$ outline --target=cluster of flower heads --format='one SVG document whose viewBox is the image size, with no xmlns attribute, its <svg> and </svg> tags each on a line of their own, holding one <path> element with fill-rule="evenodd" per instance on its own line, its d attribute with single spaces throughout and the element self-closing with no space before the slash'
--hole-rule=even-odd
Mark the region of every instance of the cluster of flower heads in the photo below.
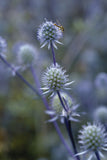
<svg viewBox="0 0 107 160">
<path fill-rule="evenodd" d="M 73 82 L 74 81 L 70 82 L 68 76 L 61 66 L 56 63 L 54 63 L 45 71 L 42 78 L 43 86 L 41 89 L 43 90 L 43 94 L 47 94 L 47 93 L 51 94 L 52 99 L 51 100 L 51 107 L 49 111 L 48 109 L 45 113 L 51 116 L 51 119 L 47 122 L 52 122 L 57 120 L 59 118 L 63 123 L 65 118 L 67 118 L 67 120 L 76 121 L 80 121 L 76 118 L 80 116 L 77 111 L 77 108 L 80 106 L 75 104 L 70 96 L 66 93 L 63 91 L 71 89 L 70 88 L 70 86 Z M 79 139 L 79 143 L 83 146 L 80 148 L 84 149 L 84 151 L 75 155 L 76 156 L 87 153 L 87 152 L 92 151 L 93 154 L 91 154 L 88 160 L 91 160 L 95 155 L 96 151 L 100 156 L 104 157 L 100 150 L 107 150 L 107 135 L 106 130 L 102 124 L 98 123 L 93 123 L 92 126 L 89 122 L 86 126 L 83 126 L 83 128 L 80 132 Z M 62 38 L 62 32 L 54 23 L 50 21 L 47 21 L 41 25 L 38 31 L 38 38 L 41 44 L 42 44 L 41 48 L 48 44 L 48 49 L 52 45 L 56 48 L 55 42 L 59 43 L 58 39 Z M 101 108 L 100 110 L 96 111 L 96 117 L 101 118 L 107 114 L 103 112 L 107 112 L 105 108 Z M 105 75 L 101 76 L 101 81 L 105 80 Z M 99 81 L 97 81 L 98 86 L 99 85 Z"/>
<path fill-rule="evenodd" d="M 7 50 L 7 44 L 5 39 L 0 36 L 0 56 L 1 54 L 4 58 L 5 56 L 4 54 Z"/>
<path fill-rule="evenodd" d="M 48 68 L 47 69 L 44 73 L 44 74 L 42 78 L 43 86 L 42 90 L 44 91 L 44 94 L 49 93 L 51 93 L 53 95 L 58 91 L 67 90 L 71 88 L 69 86 L 75 81 L 71 81 L 70 83 L 69 79 L 67 74 L 66 76 L 66 71 L 62 69 L 62 67 L 56 63 L 56 65 L 53 65 L 53 64 Z"/>
<path fill-rule="evenodd" d="M 79 131 L 80 133 L 79 138 L 79 142 L 82 146 L 80 147 L 85 150 L 77 155 L 79 155 L 87 153 L 90 151 L 92 152 L 92 153 L 89 158 L 89 160 L 90 160 L 94 157 L 92 156 L 95 156 L 95 152 L 98 152 L 101 157 L 103 157 L 103 153 L 102 155 L 101 150 L 107 151 L 107 135 L 105 127 L 102 124 L 98 123 L 93 123 L 92 126 L 89 122 L 86 126 L 83 126 L 83 129 Z"/>
<path fill-rule="evenodd" d="M 66 118 L 70 120 L 71 121 L 79 122 L 77 121 L 80 121 L 76 118 L 80 116 L 77 112 L 77 107 L 78 109 L 79 105 L 75 104 L 72 99 L 67 93 L 63 92 L 61 92 L 61 96 L 64 104 L 66 108 L 66 110 L 63 108 L 61 103 L 57 94 L 54 95 L 51 100 L 51 110 L 47 110 L 46 113 L 46 114 L 54 116 L 51 118 L 53 119 L 48 120 L 48 122 L 52 122 L 58 119 L 58 117 L 61 121 L 61 123 L 64 123 L 64 118 Z"/>
<path fill-rule="evenodd" d="M 56 49 L 57 47 L 55 43 L 63 44 L 58 40 L 62 38 L 63 34 L 63 32 L 56 26 L 55 25 L 52 21 L 49 21 L 45 20 L 47 21 L 43 23 L 38 30 L 38 39 L 42 45 L 41 48 L 48 44 L 48 50 L 50 48 L 51 42 Z"/>
</svg>

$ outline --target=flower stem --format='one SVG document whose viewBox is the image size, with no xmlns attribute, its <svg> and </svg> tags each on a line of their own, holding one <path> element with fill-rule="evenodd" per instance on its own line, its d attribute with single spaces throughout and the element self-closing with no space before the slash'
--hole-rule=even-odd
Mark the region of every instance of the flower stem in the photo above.
<svg viewBox="0 0 107 160">
<path fill-rule="evenodd" d="M 0 55 L 0 59 L 13 71 L 14 71 L 17 76 L 27 85 L 30 89 L 38 95 L 39 95 L 36 89 L 25 79 L 24 78 L 18 71 L 15 71 L 14 67 L 9 63 L 8 63 L 6 59 L 3 59 L 5 58 Z"/>
<path fill-rule="evenodd" d="M 75 155 L 76 154 L 78 153 L 76 147 L 73 135 L 71 124 L 70 120 L 69 120 L 65 117 L 64 121 L 65 123 L 66 129 L 67 127 L 68 134 L 70 138 L 74 151 Z M 79 156 L 75 157 L 78 159 L 76 160 L 80 160 L 80 157 Z"/>
<path fill-rule="evenodd" d="M 97 158 L 97 160 L 101 160 L 99 154 L 97 150 L 95 153 L 95 154 Z"/>
<path fill-rule="evenodd" d="M 66 125 L 67 130 L 72 143 L 74 149 L 74 153 L 77 154 L 76 146 L 75 145 L 73 137 L 72 132 L 70 128 L 71 126 L 70 127 L 69 122 L 67 122 Z M 63 101 L 59 91 L 57 91 L 57 94 L 61 103 L 62 106 L 67 113 L 67 109 Z M 56 67 L 56 65 L 55 54 L 52 42 L 51 41 L 51 46 L 53 58 L 53 62 Z M 75 157 L 76 158 L 76 160 L 80 160 L 79 156 Z"/>
<path fill-rule="evenodd" d="M 51 43 L 51 47 L 53 58 L 53 62 L 56 67 L 56 63 L 55 54 L 52 42 Z"/>
<path fill-rule="evenodd" d="M 74 140 L 72 131 L 71 124 L 70 120 L 68 120 L 65 116 L 64 122 L 65 120 L 65 125 L 69 136 L 74 150 L 74 153 L 77 154 L 78 153 L 76 147 Z M 67 110 L 65 106 L 59 91 L 57 91 L 58 96 L 62 106 L 65 110 L 67 113 Z M 75 158 L 78 160 L 80 160 L 80 157 L 78 156 Z"/>
<path fill-rule="evenodd" d="M 57 91 L 58 96 L 62 106 L 67 113 L 67 110 L 65 106 L 61 96 L 59 91 Z"/>
<path fill-rule="evenodd" d="M 41 88 L 40 85 L 38 78 L 35 71 L 33 67 L 31 65 L 31 72 L 35 81 L 36 86 L 38 87 L 38 91 L 45 106 L 48 111 L 50 108 L 46 99 L 44 96 L 43 94 L 42 96 L 42 93 L 40 89 Z M 71 156 L 73 157 L 73 153 L 72 153 L 70 148 L 66 142 L 64 138 L 58 125 L 56 121 L 53 122 L 55 129 L 56 127 L 56 130 L 62 142 L 70 155 Z"/>
</svg>

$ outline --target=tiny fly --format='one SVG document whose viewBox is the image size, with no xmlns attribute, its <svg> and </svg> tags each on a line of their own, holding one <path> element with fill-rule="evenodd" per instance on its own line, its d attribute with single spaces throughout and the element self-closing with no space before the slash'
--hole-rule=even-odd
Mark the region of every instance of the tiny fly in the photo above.
<svg viewBox="0 0 107 160">
<path fill-rule="evenodd" d="M 64 32 L 64 28 L 57 19 L 57 25 L 55 22 L 54 25 L 56 26 L 63 32 Z"/>
</svg>

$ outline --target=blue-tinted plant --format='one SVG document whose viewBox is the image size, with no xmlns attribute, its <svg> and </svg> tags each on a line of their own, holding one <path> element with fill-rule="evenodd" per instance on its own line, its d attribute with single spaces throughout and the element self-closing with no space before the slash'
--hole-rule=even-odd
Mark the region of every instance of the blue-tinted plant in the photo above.
<svg viewBox="0 0 107 160">
<path fill-rule="evenodd" d="M 55 95 L 53 94 L 57 94 L 57 95 L 61 104 L 63 110 L 62 111 L 60 117 L 61 115 L 64 119 L 64 122 L 69 136 L 74 150 L 74 153 L 77 154 L 77 151 L 73 135 L 71 125 L 71 121 L 69 120 L 73 119 L 71 115 L 73 115 L 73 108 L 72 110 L 70 105 L 69 107 L 67 100 L 69 99 L 64 98 L 61 94 L 63 90 L 67 90 L 70 89 L 69 85 L 73 83 L 73 80 L 71 83 L 68 78 L 68 75 L 66 75 L 64 70 L 56 63 L 55 53 L 54 51 L 54 47 L 56 47 L 54 42 L 58 42 L 57 40 L 62 37 L 61 33 L 62 33 L 62 30 L 53 23 L 48 21 L 46 21 L 39 30 L 38 32 L 39 37 L 39 41 L 41 38 L 41 42 L 44 43 L 42 47 L 48 44 L 48 48 L 51 48 L 52 52 L 53 60 L 53 65 L 49 68 L 47 68 L 47 70 L 44 74 L 43 79 L 42 77 L 43 82 L 43 86 L 42 90 L 44 90 L 44 94 L 49 93 L 51 93 L 51 96 Z M 54 121 L 58 118 L 58 114 L 54 117 L 53 117 L 56 112 L 52 111 L 47 111 L 48 114 L 52 115 L 52 119 L 49 121 Z M 54 32 L 53 31 L 53 27 L 56 28 L 56 33 Z M 80 160 L 79 156 L 76 156 L 77 160 Z M 76 112 L 75 115 L 78 115 Z M 75 109 L 77 108 L 76 106 Z M 59 36 L 60 34 L 61 36 Z M 43 38 L 44 37 L 46 38 Z"/>
<path fill-rule="evenodd" d="M 78 154 L 78 155 L 85 154 L 89 152 L 91 152 L 91 154 L 89 158 L 89 160 L 91 160 L 93 156 L 95 156 L 96 154 L 97 159 L 100 160 L 100 156 L 103 157 L 103 155 L 101 151 L 103 150 L 106 151 L 107 149 L 107 134 L 105 129 L 104 126 L 99 123 L 97 124 L 95 123 L 91 125 L 89 122 L 85 127 L 84 125 L 82 130 L 80 130 L 79 134 L 80 132 L 79 138 L 79 142 L 81 145 L 81 147 L 84 151 Z"/>
<path fill-rule="evenodd" d="M 94 157 L 93 156 L 97 158 L 97 160 L 100 160 L 101 157 L 103 157 L 102 150 L 107 150 L 107 134 L 105 129 L 103 125 L 99 124 L 93 123 L 93 125 L 89 124 L 83 127 L 83 128 L 80 132 L 79 139 L 80 137 L 79 143 L 81 143 L 84 150 L 83 152 L 78 153 L 77 148 L 77 144 L 75 143 L 73 126 L 72 125 L 72 121 L 77 122 L 79 121 L 77 117 L 81 117 L 77 110 L 79 106 L 73 99 L 71 95 L 68 93 L 71 88 L 71 84 L 75 81 L 71 81 L 66 73 L 66 69 L 65 71 L 56 61 L 55 53 L 53 48 L 57 48 L 56 43 L 63 44 L 59 41 L 63 36 L 63 29 L 55 23 L 46 20 L 39 28 L 38 30 L 37 37 L 40 42 L 42 48 L 46 45 L 48 45 L 48 49 L 51 49 L 53 58 L 53 62 L 51 66 L 47 67 L 46 71 L 42 74 L 42 87 L 41 85 L 38 76 L 36 72 L 36 68 L 33 67 L 36 63 L 38 54 L 36 54 L 36 50 L 35 47 L 28 43 L 22 44 L 17 52 L 17 64 L 15 65 L 11 64 L 6 60 L 5 55 L 7 45 L 5 40 L 1 37 L 0 38 L 0 58 L 11 70 L 13 74 L 14 75 L 18 76 L 23 82 L 41 98 L 46 108 L 46 112 L 50 117 L 51 118 L 47 121 L 53 123 L 60 138 L 72 159 L 80 160 L 80 155 L 83 154 L 87 153 L 91 151 L 92 154 L 90 155 L 89 160 L 90 160 Z M 71 144 L 72 144 L 73 152 L 72 151 L 72 150 L 67 143 L 60 129 L 56 120 L 58 120 L 59 119 L 64 125 L 65 123 L 66 130 L 69 136 Z M 95 82 L 97 88 L 100 89 L 107 89 L 106 87 L 107 81 L 106 77 L 107 78 L 106 74 L 104 74 L 99 77 L 98 76 Z M 20 70 L 24 70 L 28 68 L 31 72 L 35 82 L 35 87 L 31 84 L 20 74 Z M 103 110 L 97 111 L 96 112 L 96 116 L 98 120 L 106 115 L 106 111 L 102 109 Z M 49 103 L 47 100 L 45 96 L 48 95 L 48 97 Z"/>
<path fill-rule="evenodd" d="M 52 122 L 58 120 L 56 119 L 60 119 L 61 123 L 64 123 L 64 119 L 66 118 L 71 121 L 77 122 L 79 121 L 78 118 L 80 115 L 77 110 L 77 109 L 79 106 L 79 105 L 74 103 L 72 99 L 67 93 L 63 92 L 61 92 L 62 101 L 63 101 L 65 107 L 68 107 L 66 108 L 67 110 L 66 112 L 65 108 L 63 108 L 60 100 L 57 94 L 54 95 L 51 100 L 51 110 L 47 110 L 46 113 L 49 115 L 53 115 L 53 118 L 49 120 L 48 121 L 48 122 Z"/>
<path fill-rule="evenodd" d="M 38 39 L 42 45 L 41 48 L 48 44 L 48 48 L 49 50 L 52 44 L 56 49 L 57 47 L 55 43 L 63 44 L 58 40 L 62 38 L 63 34 L 63 33 L 57 26 L 56 27 L 52 21 L 47 21 L 47 20 L 39 27 L 37 36 L 38 38 Z"/>
</svg>

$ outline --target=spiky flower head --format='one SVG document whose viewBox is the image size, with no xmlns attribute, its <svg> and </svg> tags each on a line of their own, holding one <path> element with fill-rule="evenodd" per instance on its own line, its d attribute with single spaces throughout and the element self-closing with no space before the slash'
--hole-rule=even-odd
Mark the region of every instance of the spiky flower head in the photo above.
<svg viewBox="0 0 107 160">
<path fill-rule="evenodd" d="M 106 99 L 107 91 L 107 73 L 102 72 L 100 73 L 96 76 L 95 83 L 96 90 L 96 94 L 98 97 L 99 101 L 103 102 L 101 101 L 106 101 L 107 97 Z"/>
<path fill-rule="evenodd" d="M 62 114 L 63 108 L 61 103 L 57 94 L 55 94 L 52 98 L 51 104 L 52 108 L 56 113 L 57 114 Z M 71 107 L 72 103 L 73 103 L 71 98 L 67 93 L 61 92 L 61 95 L 64 105 L 66 105 L 64 99 L 66 100 L 68 108 L 69 107 Z"/>
<path fill-rule="evenodd" d="M 101 106 L 99 107 L 95 110 L 93 115 L 95 119 L 96 120 L 102 123 L 107 124 L 107 106 Z"/>
<path fill-rule="evenodd" d="M 55 42 L 61 44 L 62 44 L 62 43 L 58 41 L 58 40 L 62 38 L 63 34 L 61 30 L 56 26 L 55 25 L 52 21 L 47 21 L 46 19 L 46 22 L 45 22 L 39 27 L 38 32 L 38 36 L 37 34 L 38 39 L 42 45 L 41 48 L 48 44 L 48 50 L 50 47 L 51 42 L 56 49 L 57 47 L 57 45 L 56 47 Z"/>
<path fill-rule="evenodd" d="M 66 109 L 66 110 L 63 108 L 58 95 L 56 94 L 52 97 L 51 104 L 51 111 L 46 111 L 47 114 L 52 115 L 53 115 L 53 118 L 49 120 L 48 121 L 48 122 L 52 122 L 58 119 L 59 117 L 61 121 L 63 124 L 64 122 L 65 117 L 70 120 L 72 121 L 76 121 L 77 123 L 78 119 L 76 117 L 80 116 L 77 112 L 77 107 L 78 109 L 79 105 L 75 105 L 75 103 L 71 97 L 66 93 L 65 92 L 61 92 L 60 94 L 63 102 Z"/>
<path fill-rule="evenodd" d="M 95 80 L 95 84 L 98 89 L 102 88 L 106 88 L 107 90 L 107 73 L 102 72 L 98 74 Z"/>
<path fill-rule="evenodd" d="M 84 150 L 84 152 L 78 154 L 83 154 L 88 152 L 90 151 L 97 152 L 95 151 L 99 152 L 100 156 L 101 155 L 103 154 L 99 151 L 103 150 L 107 150 L 107 134 L 105 129 L 104 126 L 99 123 L 95 124 L 97 123 L 93 123 L 92 126 L 89 122 L 86 126 L 83 126 L 83 128 L 80 132 L 81 135 L 79 135 L 79 140 L 80 138 L 79 142 L 82 146 L 81 148 L 85 149 Z M 92 159 L 92 154 L 91 157 Z"/>
<path fill-rule="evenodd" d="M 18 51 L 17 56 L 19 64 L 24 65 L 22 66 L 26 66 L 27 64 L 27 66 L 32 65 L 34 64 L 36 59 L 37 59 L 37 52 L 35 48 L 30 44 L 24 44 L 20 46 Z"/>
<path fill-rule="evenodd" d="M 44 91 L 44 95 L 46 93 L 52 93 L 53 96 L 55 92 L 56 93 L 58 91 L 71 89 L 69 87 L 69 85 L 73 83 L 73 82 L 74 81 L 70 82 L 69 81 L 68 75 L 64 74 L 67 72 L 61 68 L 60 65 L 56 64 L 57 65 L 52 65 L 48 68 L 47 69 L 43 75 L 42 79 L 43 83 L 43 87 L 42 90 Z"/>
<path fill-rule="evenodd" d="M 7 48 L 7 44 L 5 39 L 3 39 L 0 35 L 0 55 L 4 56 L 5 51 L 6 53 Z"/>
</svg>

